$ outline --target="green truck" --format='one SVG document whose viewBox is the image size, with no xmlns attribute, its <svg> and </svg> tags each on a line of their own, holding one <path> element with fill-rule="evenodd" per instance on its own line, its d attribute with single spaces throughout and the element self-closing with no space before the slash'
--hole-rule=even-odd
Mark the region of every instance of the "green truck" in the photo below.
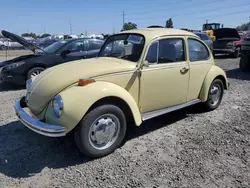
<svg viewBox="0 0 250 188">
<path fill-rule="evenodd" d="M 242 71 L 250 71 L 250 31 L 248 31 L 244 40 L 241 47 L 241 55 L 240 62 L 239 66 Z"/>
</svg>

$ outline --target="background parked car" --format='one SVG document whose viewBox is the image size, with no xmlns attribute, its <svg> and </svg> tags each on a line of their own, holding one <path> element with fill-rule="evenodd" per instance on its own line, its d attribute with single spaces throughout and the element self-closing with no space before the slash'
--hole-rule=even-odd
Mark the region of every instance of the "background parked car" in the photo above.
<svg viewBox="0 0 250 188">
<path fill-rule="evenodd" d="M 240 65 L 239 65 L 241 70 L 246 71 L 250 71 L 250 32 L 248 32 L 248 34 L 247 32 L 243 41 L 243 43 L 241 47 L 241 54 Z"/>
<path fill-rule="evenodd" d="M 233 28 L 222 28 L 214 30 L 214 34 L 216 38 L 213 45 L 214 48 L 213 53 L 214 51 L 214 55 L 219 53 L 222 54 L 229 54 L 236 58 L 239 57 L 241 46 L 242 43 L 241 38 L 237 30 Z"/>
<path fill-rule="evenodd" d="M 27 41 L 23 38 L 19 36 L 12 33 L 6 31 L 2 31 L 2 34 L 6 37 L 14 41 L 18 42 L 30 50 L 34 52 L 34 54 L 22 56 L 3 62 L 0 65 L 0 82 L 14 82 L 17 84 L 25 85 L 25 81 L 39 74 L 47 68 L 63 63 L 76 60 L 81 59 L 89 58 L 97 56 L 100 49 L 104 42 L 103 40 L 86 38 L 61 40 L 43 49 Z"/>
<path fill-rule="evenodd" d="M 198 35 L 209 47 L 211 50 L 212 52 L 213 50 L 213 41 L 212 40 L 207 33 L 203 32 L 194 32 L 194 34 Z"/>
<path fill-rule="evenodd" d="M 37 41 L 36 45 L 37 45 L 41 48 L 45 48 L 54 43 L 60 40 L 61 39 L 45 39 L 43 40 Z"/>
</svg>

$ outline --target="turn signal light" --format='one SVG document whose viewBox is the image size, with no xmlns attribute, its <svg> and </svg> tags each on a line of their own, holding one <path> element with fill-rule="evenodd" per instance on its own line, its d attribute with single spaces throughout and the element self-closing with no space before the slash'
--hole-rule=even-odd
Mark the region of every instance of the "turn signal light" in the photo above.
<svg viewBox="0 0 250 188">
<path fill-rule="evenodd" d="M 79 79 L 78 84 L 78 86 L 85 86 L 91 83 L 95 82 L 95 80 L 93 79 Z"/>
</svg>

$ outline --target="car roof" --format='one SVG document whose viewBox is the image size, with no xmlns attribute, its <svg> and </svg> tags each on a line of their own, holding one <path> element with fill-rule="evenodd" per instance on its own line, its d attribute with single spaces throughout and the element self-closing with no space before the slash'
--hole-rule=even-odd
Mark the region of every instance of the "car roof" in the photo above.
<svg viewBox="0 0 250 188">
<path fill-rule="evenodd" d="M 187 35 L 196 36 L 191 32 L 190 32 L 183 30 L 171 28 L 144 28 L 142 29 L 136 29 L 124 31 L 120 32 L 123 33 L 135 33 L 142 34 L 146 36 L 156 36 L 154 37 L 165 35 Z"/>
<path fill-rule="evenodd" d="M 207 35 L 207 33 L 203 32 L 192 32 L 195 34 L 202 34 Z"/>
<path fill-rule="evenodd" d="M 171 28 L 144 28 L 140 29 L 135 29 L 124 31 L 123 31 L 117 34 L 128 33 L 141 34 L 145 37 L 146 43 L 150 41 L 155 38 L 162 36 L 174 36 L 178 35 L 191 36 L 198 38 L 198 36 L 191 32 L 183 30 Z"/>
</svg>

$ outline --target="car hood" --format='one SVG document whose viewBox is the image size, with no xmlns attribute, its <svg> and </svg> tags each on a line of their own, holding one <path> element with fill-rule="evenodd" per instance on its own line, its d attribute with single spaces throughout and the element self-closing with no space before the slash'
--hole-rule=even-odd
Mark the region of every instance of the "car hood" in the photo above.
<svg viewBox="0 0 250 188">
<path fill-rule="evenodd" d="M 219 28 L 221 29 L 216 29 L 212 32 L 214 32 L 214 36 L 216 37 L 216 40 L 227 38 L 231 38 L 240 40 L 240 36 L 237 30 L 232 28 Z"/>
<path fill-rule="evenodd" d="M 34 44 L 28 41 L 22 37 L 21 37 L 17 35 L 4 30 L 2 30 L 2 35 L 7 38 L 14 42 L 17 42 L 24 46 L 30 50 L 35 53 L 36 48 L 37 49 L 40 50 L 44 53 L 47 53 L 40 48 Z"/>
<path fill-rule="evenodd" d="M 77 83 L 79 79 L 84 78 L 93 78 L 97 76 L 101 76 L 113 73 L 115 73 L 134 70 L 136 68 L 136 64 L 128 61 L 115 58 L 101 57 L 97 57 L 99 58 L 94 58 L 74 61 L 55 66 L 44 71 L 35 78 L 27 92 L 28 92 L 29 98 L 27 104 L 31 111 L 35 114 L 40 114 L 53 97 L 59 93 L 66 88 L 72 85 Z"/>
</svg>

